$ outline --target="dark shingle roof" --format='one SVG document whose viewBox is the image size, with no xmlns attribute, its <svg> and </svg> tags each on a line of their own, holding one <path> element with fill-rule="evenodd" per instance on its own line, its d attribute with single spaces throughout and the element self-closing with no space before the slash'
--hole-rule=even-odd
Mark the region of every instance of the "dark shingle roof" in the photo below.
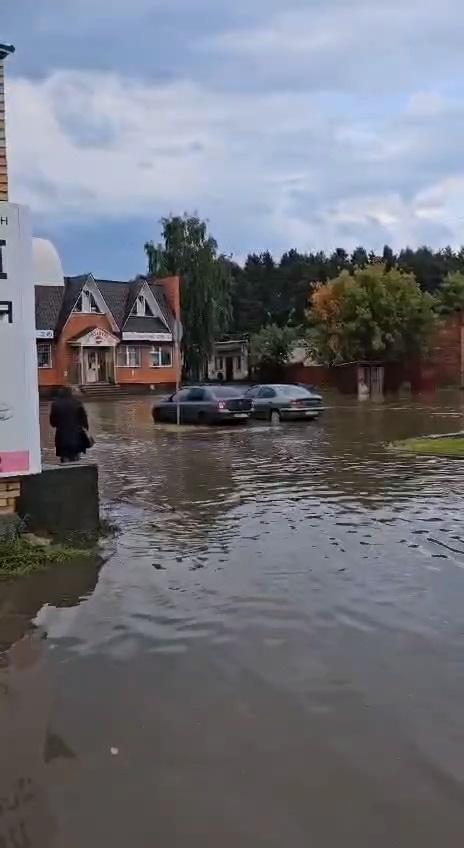
<svg viewBox="0 0 464 848">
<path fill-rule="evenodd" d="M 127 311 L 127 306 L 130 287 L 130 284 L 122 282 L 105 280 L 95 280 L 96 284 L 108 307 L 118 327 L 122 328 Z"/>
<path fill-rule="evenodd" d="M 128 286 L 128 294 L 127 298 L 125 315 L 125 319 L 128 320 L 137 298 L 143 285 L 144 285 L 145 281 L 143 278 L 138 278 L 138 279 L 131 281 Z"/>
<path fill-rule="evenodd" d="M 35 286 L 35 318 L 37 330 L 55 330 L 57 325 L 63 298 L 64 290 L 61 286 Z"/>
<path fill-rule="evenodd" d="M 130 316 L 128 319 L 124 327 L 124 332 L 155 333 L 165 333 L 169 331 L 164 324 L 158 318 L 146 316 Z"/>
<path fill-rule="evenodd" d="M 65 289 L 58 321 L 57 324 L 57 329 L 59 333 L 64 326 L 72 311 L 87 280 L 89 275 L 81 275 L 76 277 L 65 277 Z"/>
<path fill-rule="evenodd" d="M 168 301 L 163 286 L 159 283 L 158 283 L 152 281 L 148 283 L 151 290 L 154 295 L 160 309 L 161 313 L 166 321 L 169 328 L 172 332 L 174 324 L 174 316 Z"/>
<path fill-rule="evenodd" d="M 123 328 L 130 332 L 166 332 L 166 328 L 158 318 L 130 316 L 130 314 L 143 284 L 147 281 L 168 327 L 172 333 L 174 318 L 162 284 L 143 278 L 139 278 L 129 283 L 106 280 L 94 280 L 119 329 Z M 74 277 L 65 277 L 65 287 L 36 286 L 36 329 L 54 329 L 59 333 L 63 328 L 71 313 L 83 288 L 91 275 L 87 274 Z M 137 326 L 131 323 L 137 321 Z"/>
</svg>

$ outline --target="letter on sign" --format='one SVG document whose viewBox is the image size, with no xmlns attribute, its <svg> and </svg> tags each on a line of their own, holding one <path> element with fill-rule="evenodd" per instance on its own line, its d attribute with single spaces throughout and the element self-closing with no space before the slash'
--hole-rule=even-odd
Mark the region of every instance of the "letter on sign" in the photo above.
<svg viewBox="0 0 464 848">
<path fill-rule="evenodd" d="M 7 279 L 7 275 L 3 267 L 3 249 L 6 245 L 6 241 L 4 239 L 0 239 L 0 279 L 6 280 Z"/>
<path fill-rule="evenodd" d="M 0 323 L 13 323 L 13 305 L 11 301 L 0 301 Z"/>
</svg>

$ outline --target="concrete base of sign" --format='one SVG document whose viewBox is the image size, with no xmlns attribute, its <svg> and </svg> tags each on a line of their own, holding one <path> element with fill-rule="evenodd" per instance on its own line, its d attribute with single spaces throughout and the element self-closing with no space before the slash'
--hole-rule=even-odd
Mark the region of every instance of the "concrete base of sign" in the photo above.
<svg viewBox="0 0 464 848">
<path fill-rule="evenodd" d="M 18 505 L 19 516 L 25 521 L 28 530 L 39 535 L 48 535 L 58 542 L 84 547 L 95 543 L 99 537 L 100 525 L 98 480 L 98 467 L 93 464 L 71 464 L 62 466 L 44 466 L 41 474 L 23 478 L 21 482 L 21 494 Z"/>
</svg>

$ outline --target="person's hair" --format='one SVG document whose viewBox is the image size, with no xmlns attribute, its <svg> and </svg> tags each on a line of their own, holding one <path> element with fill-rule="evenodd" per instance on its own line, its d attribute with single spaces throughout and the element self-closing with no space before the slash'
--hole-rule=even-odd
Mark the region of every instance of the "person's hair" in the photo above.
<svg viewBox="0 0 464 848">
<path fill-rule="evenodd" d="M 59 398 L 67 398 L 72 397 L 72 389 L 68 386 L 61 386 L 57 389 L 56 396 Z"/>
</svg>

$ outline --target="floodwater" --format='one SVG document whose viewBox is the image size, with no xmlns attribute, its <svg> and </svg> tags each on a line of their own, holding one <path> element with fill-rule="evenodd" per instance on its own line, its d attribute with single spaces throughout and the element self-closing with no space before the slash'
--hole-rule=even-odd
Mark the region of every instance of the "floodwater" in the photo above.
<svg viewBox="0 0 464 848">
<path fill-rule="evenodd" d="M 464 827 L 464 462 L 400 456 L 384 449 L 387 441 L 421 433 L 455 431 L 463 427 L 464 395 L 446 394 L 374 405 L 327 396 L 329 409 L 318 424 L 251 425 L 243 429 L 155 429 L 148 399 L 90 406 L 103 499 L 121 534 L 109 542 L 104 565 L 90 562 L 2 588 L 0 596 L 0 643 L 16 642 L 16 659 L 0 669 L 0 692 L 11 687 L 12 707 L 5 695 L 1 726 L 14 768 L 0 771 L 0 835 L 14 827 L 29 835 L 11 845 L 66 848 L 206 848 L 340 848 L 429 848 L 462 846 Z M 22 795 L 5 814 L 6 781 L 23 781 Z M 44 418 L 44 453 L 51 455 L 51 442 Z M 32 621 L 36 627 L 18 642 Z"/>
</svg>

